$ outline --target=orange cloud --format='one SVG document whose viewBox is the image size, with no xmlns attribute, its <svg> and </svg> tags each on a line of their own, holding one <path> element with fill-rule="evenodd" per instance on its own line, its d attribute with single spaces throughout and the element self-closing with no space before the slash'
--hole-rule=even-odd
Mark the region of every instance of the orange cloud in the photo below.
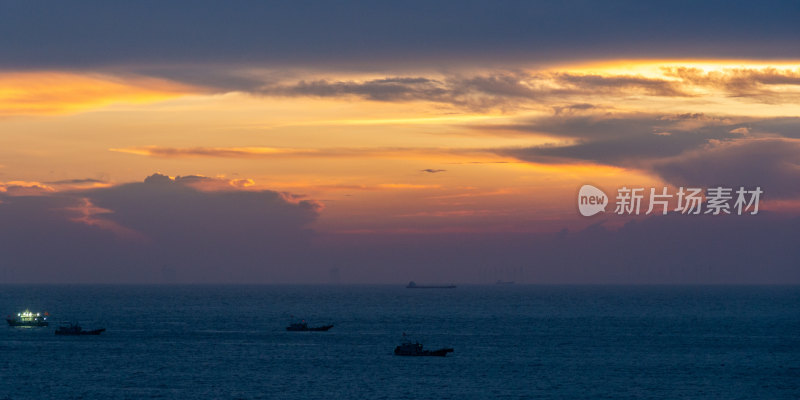
<svg viewBox="0 0 800 400">
<path fill-rule="evenodd" d="M 433 156 L 440 158 L 454 158 L 462 160 L 466 158 L 474 161 L 477 156 L 480 161 L 487 160 L 493 162 L 498 160 L 517 161 L 515 159 L 495 154 L 485 149 L 449 148 L 385 148 L 381 147 L 371 148 L 324 148 L 320 149 L 306 148 L 250 147 L 204 147 L 182 148 L 150 146 L 142 147 L 118 148 L 110 148 L 109 151 L 145 156 L 169 158 L 209 157 L 226 158 L 299 158 L 303 157 L 326 158 L 399 158 L 403 159 L 426 158 Z"/>
<path fill-rule="evenodd" d="M 118 103 L 140 104 L 164 100 L 190 93 L 196 93 L 198 90 L 185 85 L 154 78 L 138 77 L 128 77 L 121 79 L 105 75 L 83 74 L 60 72 L 14 72 L 10 73 L 0 73 L 0 116 L 68 114 Z"/>
<path fill-rule="evenodd" d="M 431 185 L 411 184 L 393 183 L 388 184 L 382 184 L 378 185 L 379 188 L 390 189 L 433 189 L 440 188 L 440 185 Z"/>
<path fill-rule="evenodd" d="M 324 151 L 313 149 L 280 148 L 266 147 L 210 147 L 176 148 L 153 146 L 146 146 L 144 147 L 122 148 L 111 148 L 110 151 L 138 155 L 171 158 L 200 157 L 243 158 L 276 157 L 287 156 L 291 157 L 304 156 L 314 157 L 313 156 L 333 157 L 346 155 L 353 150 L 346 150 L 340 149 L 332 151 Z"/>
<path fill-rule="evenodd" d="M 48 195 L 55 192 L 55 189 L 45 184 L 39 182 L 19 181 L 11 181 L 7 182 L 0 182 L 0 193 L 3 193 L 7 196 L 37 196 Z"/>
</svg>

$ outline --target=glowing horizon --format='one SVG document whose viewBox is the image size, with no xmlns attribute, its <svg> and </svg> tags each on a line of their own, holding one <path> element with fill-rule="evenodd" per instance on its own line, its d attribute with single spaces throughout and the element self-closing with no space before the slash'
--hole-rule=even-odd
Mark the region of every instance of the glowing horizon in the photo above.
<svg viewBox="0 0 800 400">
<path fill-rule="evenodd" d="M 652 170 L 652 165 L 670 158 L 632 155 L 614 160 L 557 155 L 560 149 L 577 148 L 595 140 L 591 134 L 552 127 L 562 121 L 603 124 L 612 121 L 624 128 L 626 123 L 650 118 L 651 131 L 621 139 L 639 141 L 651 134 L 669 139 L 672 131 L 732 126 L 729 141 L 774 136 L 774 132 L 757 132 L 747 124 L 795 116 L 800 88 L 800 63 L 730 60 L 625 60 L 579 61 L 516 73 L 509 69 L 423 75 L 389 71 L 369 74 L 313 73 L 242 91 L 129 74 L 58 72 L 0 72 L 0 82 L 7 83 L 0 96 L 6 147 L 2 172 L 9 186 L 23 186 L 12 181 L 44 182 L 90 179 L 89 187 L 105 187 L 137 181 L 155 172 L 247 179 L 252 187 L 294 192 L 336 204 L 322 212 L 315 228 L 330 231 L 413 230 L 407 221 L 423 217 L 441 222 L 430 231 L 446 231 L 474 219 L 489 231 L 503 230 L 510 211 L 531 221 L 530 231 L 541 231 L 536 221 L 558 219 L 574 227 L 574 206 L 564 202 L 582 182 L 590 181 L 607 187 L 634 182 L 649 187 L 668 184 Z M 76 186 L 29 184 L 56 193 Z M 79 160 L 90 160 L 102 169 L 85 168 Z M 51 164 L 67 166 L 54 177 Z M 699 143 L 714 147 L 715 136 Z M 446 199 L 473 199 L 468 202 L 442 202 Z M 71 136 L 66 148 L 59 138 Z M 596 135 L 616 136 L 614 130 Z M 543 231 L 559 229 L 547 224 Z M 474 193 L 499 193 L 483 197 Z"/>
</svg>

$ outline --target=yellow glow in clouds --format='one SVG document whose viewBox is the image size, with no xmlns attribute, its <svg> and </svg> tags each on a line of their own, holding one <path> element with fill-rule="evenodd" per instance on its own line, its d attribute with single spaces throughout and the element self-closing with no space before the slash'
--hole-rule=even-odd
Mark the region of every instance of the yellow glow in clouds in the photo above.
<svg viewBox="0 0 800 400">
<path fill-rule="evenodd" d="M 144 103 L 164 100 L 197 91 L 187 86 L 153 78 L 130 77 L 123 80 L 101 75 L 90 75 L 59 72 L 27 72 L 23 73 L 0 73 L 0 116 L 65 114 L 98 108 L 119 103 Z"/>
</svg>

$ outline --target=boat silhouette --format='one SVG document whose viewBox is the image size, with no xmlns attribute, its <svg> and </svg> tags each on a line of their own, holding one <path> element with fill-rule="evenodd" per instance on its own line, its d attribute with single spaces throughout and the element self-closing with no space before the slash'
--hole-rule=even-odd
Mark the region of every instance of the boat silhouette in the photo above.
<svg viewBox="0 0 800 400">
<path fill-rule="evenodd" d="M 443 348 L 436 350 L 425 350 L 420 342 L 414 342 L 406 341 L 397 346 L 394 351 L 394 354 L 400 356 L 436 356 L 443 357 L 455 350 L 452 348 Z"/>
<path fill-rule="evenodd" d="M 406 287 L 406 288 L 413 289 L 449 289 L 456 288 L 456 286 L 451 284 L 452 285 L 419 285 L 414 282 L 415 281 L 410 281 Z"/>
<path fill-rule="evenodd" d="M 68 335 L 72 336 L 91 335 L 98 335 L 106 330 L 103 328 L 92 330 L 83 330 L 82 327 L 77 324 L 70 324 L 65 326 L 61 326 L 55 331 L 55 335 Z"/>
<path fill-rule="evenodd" d="M 335 325 L 326 325 L 315 327 L 309 327 L 305 320 L 297 323 L 292 323 L 285 329 L 288 331 L 327 331 Z"/>
</svg>

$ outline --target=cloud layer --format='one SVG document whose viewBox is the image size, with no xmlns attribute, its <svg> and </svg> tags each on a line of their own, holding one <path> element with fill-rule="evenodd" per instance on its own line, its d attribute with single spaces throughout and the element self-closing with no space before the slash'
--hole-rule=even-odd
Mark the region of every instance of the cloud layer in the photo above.
<svg viewBox="0 0 800 400">
<path fill-rule="evenodd" d="M 527 283 L 800 283 L 800 253 L 797 248 L 799 220 L 764 211 L 754 216 L 690 216 L 674 214 L 630 222 L 618 229 L 606 228 L 602 219 L 582 231 L 533 234 L 492 233 L 428 234 L 316 234 L 307 229 L 320 209 L 315 202 L 271 191 L 244 191 L 224 180 L 194 176 L 172 178 L 157 173 L 140 182 L 100 189 L 15 196 L 4 192 L 0 197 L 0 253 L 2 282 L 167 283 L 273 283 L 289 282 L 326 283 L 332 268 L 337 268 L 344 283 L 402 283 L 412 280 L 427 282 L 492 283 L 498 279 L 513 279 Z"/>
<path fill-rule="evenodd" d="M 426 75 L 388 75 L 380 78 L 360 79 L 330 77 L 315 79 L 295 79 L 266 71 L 257 74 L 250 70 L 231 70 L 223 73 L 209 68 L 199 71 L 142 70 L 141 73 L 167 78 L 220 91 L 241 91 L 265 96 L 352 99 L 382 102 L 430 102 L 473 111 L 506 110 L 535 107 L 556 107 L 560 110 L 580 110 L 592 107 L 586 100 L 610 102 L 614 99 L 628 99 L 635 96 L 642 97 L 692 99 L 711 95 L 745 102 L 769 104 L 791 104 L 800 100 L 800 70 L 795 67 L 725 67 L 709 70 L 666 63 L 656 72 L 649 72 L 646 76 L 639 73 L 607 73 L 548 70 L 494 70 L 482 73 L 450 73 Z M 219 74 L 228 75 L 228 79 L 221 79 Z"/>
<path fill-rule="evenodd" d="M 549 135 L 569 139 L 572 143 L 497 150 L 501 154 L 536 163 L 569 163 L 576 162 L 597 163 L 649 171 L 672 185 L 705 187 L 721 185 L 728 187 L 762 187 L 772 196 L 779 198 L 792 198 L 800 194 L 795 183 L 800 177 L 800 141 L 796 138 L 800 129 L 800 121 L 795 118 L 774 118 L 760 119 L 717 117 L 701 114 L 682 114 L 678 115 L 597 115 L 585 116 L 563 115 L 539 119 L 515 126 L 502 126 L 497 128 Z"/>
<path fill-rule="evenodd" d="M 726 217 L 674 215 L 656 216 L 640 221 L 633 221 L 618 229 L 607 228 L 603 219 L 583 230 L 534 235 L 506 234 L 394 235 L 354 235 L 331 238 L 325 250 L 330 260 L 340 260 L 340 272 L 343 279 L 359 279 L 363 282 L 468 282 L 493 283 L 497 280 L 515 280 L 526 283 L 571 284 L 791 284 L 800 282 L 800 254 L 793 241 L 800 232 L 800 221 L 763 212 L 756 216 L 730 216 Z"/>
<path fill-rule="evenodd" d="M 308 225 L 316 219 L 321 204 L 311 200 L 267 190 L 255 191 L 239 189 L 237 182 L 196 176 L 172 178 L 154 173 L 142 183 L 132 183 L 103 188 L 43 193 L 37 196 L 0 193 L 0 235 L 5 281 L 60 282 L 100 282 L 104 281 L 155 282 L 162 280 L 162 269 L 186 282 L 244 282 L 250 279 L 265 281 L 290 279 L 300 273 L 304 251 L 310 243 Z"/>
<path fill-rule="evenodd" d="M 676 185 L 692 185 L 702 187 L 712 187 L 716 186 L 731 187 L 745 186 L 750 188 L 761 187 L 771 196 L 777 198 L 797 198 L 800 193 L 800 139 L 753 139 L 728 142 L 715 142 L 655 164 L 652 169 L 666 180 Z"/>
<path fill-rule="evenodd" d="M 8 68 L 33 67 L 37 68 L 134 65 L 304 63 L 359 65 L 407 61 L 411 59 L 462 61 L 472 59 L 516 59 L 541 60 L 613 57 L 646 57 L 655 58 L 698 57 L 783 58 L 798 55 L 798 34 L 794 19 L 799 7 L 794 1 L 771 1 L 755 3 L 705 2 L 676 2 L 646 5 L 630 0 L 610 6 L 579 0 L 545 4 L 524 2 L 447 1 L 437 2 L 415 1 L 396 3 L 361 1 L 334 3 L 315 1 L 298 3 L 206 2 L 164 2 L 147 1 L 113 4 L 97 0 L 71 4 L 41 4 L 33 2 L 2 2 L 0 14 L 0 66 Z"/>
</svg>

